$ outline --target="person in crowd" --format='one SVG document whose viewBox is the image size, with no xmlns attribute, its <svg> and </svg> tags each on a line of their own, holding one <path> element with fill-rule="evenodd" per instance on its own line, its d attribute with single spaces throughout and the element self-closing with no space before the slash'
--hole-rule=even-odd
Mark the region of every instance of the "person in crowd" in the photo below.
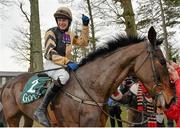
<svg viewBox="0 0 180 128">
<path fill-rule="evenodd" d="M 130 89 L 126 93 L 122 93 L 123 95 L 120 101 L 120 103 L 124 104 L 128 104 L 129 106 L 133 108 L 137 108 L 138 111 L 142 111 L 150 113 L 152 115 L 144 114 L 144 124 L 142 121 L 142 113 L 132 110 L 128 110 L 130 111 L 128 114 L 128 121 L 129 121 L 133 123 L 140 123 L 138 124 L 132 125 L 130 124 L 129 126 L 137 127 L 141 126 L 142 127 L 164 127 L 164 118 L 163 111 L 161 111 L 161 108 L 154 108 L 153 104 L 152 103 L 152 98 L 144 86 L 140 81 L 136 80 L 133 85 L 132 83 Z M 168 65 L 170 76 L 171 76 L 171 80 L 174 84 L 176 88 L 176 97 L 180 97 L 180 84 L 179 80 L 180 72 L 180 66 L 178 63 L 170 62 L 171 65 Z M 176 125 L 176 126 L 180 126 L 179 119 L 180 121 L 180 100 L 177 98 L 178 99 L 176 103 L 172 105 L 171 106 L 169 109 L 164 110 L 166 115 L 167 116 L 169 120 L 175 120 L 177 124 Z M 160 113 L 158 114 L 154 114 L 152 113 Z"/>
<path fill-rule="evenodd" d="M 171 65 L 178 73 L 179 75 L 180 69 L 180 63 L 177 61 L 173 62 L 175 61 L 170 61 L 170 64 L 169 62 L 168 66 Z"/>
<path fill-rule="evenodd" d="M 127 80 L 132 82 L 127 82 L 130 84 L 125 84 L 125 86 L 127 85 L 129 89 L 129 91 L 125 92 L 126 91 L 122 91 L 123 96 L 122 97 L 120 101 L 121 104 L 128 104 L 129 108 L 130 107 L 134 109 L 128 109 L 127 117 L 129 122 L 133 123 L 128 125 L 128 126 L 135 127 L 155 127 L 159 126 L 158 122 L 156 119 L 156 115 L 153 113 L 156 113 L 156 109 L 153 104 L 153 100 L 152 98 L 145 87 L 144 87 L 143 83 L 139 81 L 136 77 L 130 77 L 130 80 Z M 162 119 L 158 119 L 161 120 L 162 122 Z M 144 112 L 143 114 L 141 113 Z M 123 90 L 122 88 L 121 90 Z M 161 121 L 160 123 L 162 123 Z"/>
<path fill-rule="evenodd" d="M 119 102 L 118 101 L 121 97 L 121 95 L 119 91 L 119 89 L 117 89 L 115 93 L 110 96 L 112 97 L 109 97 L 107 104 L 108 102 L 108 109 L 109 113 L 111 117 L 110 117 L 110 120 L 111 127 L 115 127 L 115 121 L 114 117 L 115 119 L 116 117 L 117 121 L 118 127 L 122 127 L 122 122 L 120 121 L 121 119 L 121 111 L 122 113 Z M 112 119 L 111 116 L 112 117 L 113 117 Z"/>
<path fill-rule="evenodd" d="M 46 70 L 56 68 L 60 68 L 57 70 L 48 71 L 47 74 L 54 80 L 52 86 L 48 88 L 47 92 L 46 93 L 42 102 L 35 112 L 34 115 L 34 119 L 41 124 L 45 126 L 50 126 L 50 123 L 47 116 L 47 107 L 49 103 L 59 91 L 67 82 L 69 79 L 69 75 L 68 71 L 71 70 L 75 71 L 78 67 L 78 66 L 79 65 L 72 61 L 71 54 L 72 49 L 72 45 L 86 46 L 88 45 L 89 35 L 89 29 L 88 25 L 89 23 L 89 19 L 86 15 L 82 15 L 82 22 L 83 24 L 81 34 L 79 37 L 69 30 L 72 20 L 72 14 L 69 8 L 65 7 L 61 7 L 57 9 L 58 10 L 54 13 L 54 17 L 57 24 L 57 27 L 50 28 L 46 33 L 45 36 L 45 58 L 44 69 Z M 63 67 L 68 67 L 66 68 Z"/>
<path fill-rule="evenodd" d="M 172 106 L 171 104 L 169 108 L 164 110 L 164 112 L 166 115 L 168 119 L 175 120 L 176 124 L 176 127 L 180 127 L 180 69 L 179 65 L 174 63 L 175 62 L 173 62 L 169 64 L 167 63 L 168 70 L 170 75 L 171 80 L 174 84 L 173 85 L 175 86 L 176 94 L 176 103 L 173 103 Z"/>
<path fill-rule="evenodd" d="M 142 82 L 139 81 L 137 82 L 133 85 L 131 86 L 130 91 L 135 95 L 136 95 L 137 102 L 136 104 L 136 108 L 139 112 L 138 113 L 141 119 L 136 121 L 138 123 L 139 121 L 139 124 L 142 120 L 142 118 L 144 118 L 144 122 L 141 124 L 134 125 L 134 126 L 153 127 L 157 127 L 157 124 L 156 115 L 153 114 L 156 113 L 156 108 L 154 107 L 153 100 L 151 96 L 148 92 L 148 90 L 147 90 Z M 142 113 L 140 113 L 144 111 L 146 113 L 150 113 L 148 114 L 144 114 L 142 117 Z"/>
<path fill-rule="evenodd" d="M 174 127 L 174 121 L 170 119 L 167 119 L 167 126 L 170 127 Z M 172 61 L 170 63 L 174 62 L 173 63 L 172 66 L 173 64 L 176 68 L 177 67 L 177 63 L 176 65 L 177 61 L 176 58 L 172 58 Z M 175 98 L 173 98 L 172 103 L 175 103 Z M 175 93 L 175 88 L 173 87 L 174 95 Z"/>
</svg>

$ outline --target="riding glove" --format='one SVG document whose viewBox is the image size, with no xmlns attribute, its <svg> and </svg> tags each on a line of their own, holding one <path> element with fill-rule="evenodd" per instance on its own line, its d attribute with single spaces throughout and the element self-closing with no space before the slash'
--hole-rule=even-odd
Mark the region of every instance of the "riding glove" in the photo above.
<svg viewBox="0 0 180 128">
<path fill-rule="evenodd" d="M 84 26 L 88 26 L 89 22 L 89 17 L 88 17 L 83 14 L 82 15 L 82 21 Z"/>
<path fill-rule="evenodd" d="M 77 66 L 79 65 L 73 62 L 71 60 L 67 65 L 69 69 L 75 71 L 77 69 L 78 69 L 79 66 Z"/>
</svg>

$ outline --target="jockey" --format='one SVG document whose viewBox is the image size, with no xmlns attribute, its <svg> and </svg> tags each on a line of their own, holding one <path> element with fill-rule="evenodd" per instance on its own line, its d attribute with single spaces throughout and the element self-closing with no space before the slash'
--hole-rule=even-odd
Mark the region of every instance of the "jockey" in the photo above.
<svg viewBox="0 0 180 128">
<path fill-rule="evenodd" d="M 176 96 L 177 100 L 176 103 L 171 105 L 170 108 L 169 108 L 165 110 L 164 111 L 168 119 L 175 120 L 176 122 L 176 127 L 180 127 L 180 67 L 175 67 L 173 64 L 169 65 L 167 63 L 169 73 L 171 78 L 175 84 L 174 83 L 176 90 Z"/>
<path fill-rule="evenodd" d="M 71 60 L 71 57 L 72 45 L 86 46 L 88 45 L 89 35 L 89 29 L 88 25 L 89 23 L 89 19 L 87 16 L 83 15 L 82 16 L 83 28 L 82 26 L 81 36 L 79 37 L 70 31 L 69 28 L 71 24 L 72 20 L 72 14 L 69 8 L 65 7 L 61 7 L 57 9 L 58 10 L 54 13 L 54 17 L 56 21 L 57 25 L 57 27 L 50 28 L 46 33 L 45 36 L 45 59 L 44 68 L 45 70 L 62 67 L 61 69 L 50 71 L 47 72 L 48 75 L 54 79 L 53 83 L 54 83 L 52 87 L 49 87 L 46 93 L 42 102 L 35 112 L 34 115 L 35 120 L 39 122 L 41 124 L 46 126 L 50 126 L 50 124 L 46 114 L 47 110 L 47 107 L 49 103 L 59 91 L 67 82 L 69 79 L 69 73 L 63 68 L 65 65 L 70 70 L 74 70 L 74 71 L 78 68 L 78 64 L 77 64 Z"/>
</svg>

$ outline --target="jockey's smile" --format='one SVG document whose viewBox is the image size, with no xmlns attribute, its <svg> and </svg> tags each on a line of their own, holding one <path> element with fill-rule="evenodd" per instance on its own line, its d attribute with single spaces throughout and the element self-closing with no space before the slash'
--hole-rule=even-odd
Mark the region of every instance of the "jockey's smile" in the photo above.
<svg viewBox="0 0 180 128">
<path fill-rule="evenodd" d="M 60 18 L 57 19 L 58 27 L 62 30 L 68 29 L 67 28 L 69 25 L 68 19 Z"/>
</svg>

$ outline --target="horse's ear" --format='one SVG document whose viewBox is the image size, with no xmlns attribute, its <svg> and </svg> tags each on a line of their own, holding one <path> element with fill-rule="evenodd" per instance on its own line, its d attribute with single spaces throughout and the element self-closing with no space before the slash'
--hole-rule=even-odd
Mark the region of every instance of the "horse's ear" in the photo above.
<svg viewBox="0 0 180 128">
<path fill-rule="evenodd" d="M 150 42 L 152 46 L 156 46 L 156 36 L 157 34 L 153 26 L 152 25 L 148 32 L 148 39 Z"/>
<path fill-rule="evenodd" d="M 161 38 L 157 40 L 156 43 L 157 46 L 162 44 L 164 39 L 165 38 Z"/>
</svg>

